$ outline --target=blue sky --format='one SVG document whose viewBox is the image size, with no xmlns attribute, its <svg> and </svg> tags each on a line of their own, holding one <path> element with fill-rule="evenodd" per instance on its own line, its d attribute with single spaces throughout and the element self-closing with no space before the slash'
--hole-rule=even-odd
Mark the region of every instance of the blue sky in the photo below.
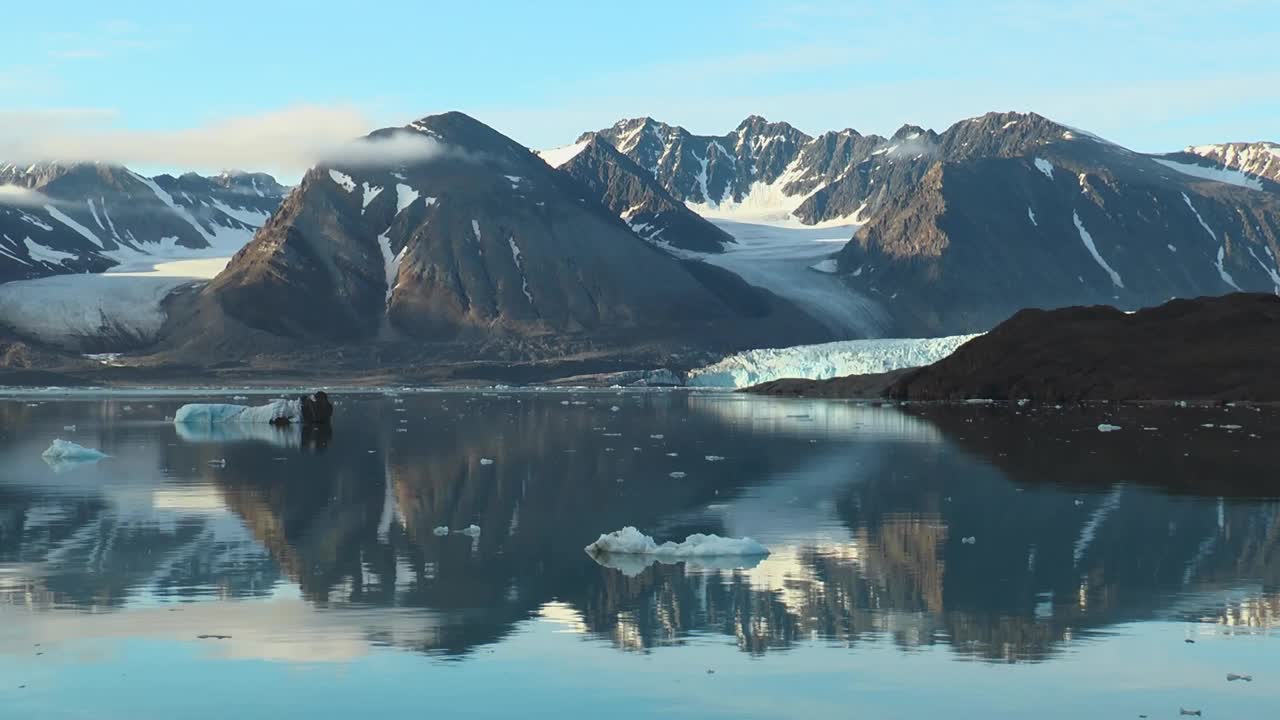
<svg viewBox="0 0 1280 720">
<path fill-rule="evenodd" d="M 8 6 L 0 33 L 6 52 L 0 63 L 0 155 L 107 148 L 132 164 L 191 166 L 243 165 L 248 160 L 285 174 L 334 138 L 444 110 L 461 109 L 534 148 L 556 146 L 624 116 L 649 115 L 702 132 L 725 132 L 751 112 L 789 121 L 810 133 L 845 127 L 885 134 L 908 122 L 935 128 L 990 110 L 1033 110 L 1143 151 L 1172 150 L 1191 143 L 1280 138 L 1280 4 L 1271 0 L 1014 2 L 1003 0 L 799 3 L 735 1 L 604 3 L 528 2 L 416 2 L 393 0 L 365 3 L 224 0 L 215 3 L 61 1 Z"/>
</svg>

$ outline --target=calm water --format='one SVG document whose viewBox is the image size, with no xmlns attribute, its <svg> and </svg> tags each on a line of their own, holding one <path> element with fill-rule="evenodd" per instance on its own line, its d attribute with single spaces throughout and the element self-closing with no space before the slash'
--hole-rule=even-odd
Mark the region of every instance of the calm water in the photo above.
<svg viewBox="0 0 1280 720">
<path fill-rule="evenodd" d="M 164 422 L 186 398 L 0 399 L 0 718 L 346 718 L 363 715 L 498 717 L 1110 718 L 1177 717 L 1180 706 L 1225 719 L 1280 715 L 1280 504 L 1257 488 L 1274 482 L 1280 426 L 1273 410 L 1081 410 L 975 407 L 925 410 L 686 393 L 475 393 L 342 397 L 331 435 L 262 428 L 193 433 Z M 701 564 L 600 566 L 582 551 L 598 535 L 629 524 L 665 541 L 703 532 L 755 537 L 773 553 L 750 568 L 724 559 Z M 50 466 L 40 455 L 56 436 L 111 454 L 98 464 Z M 432 531 L 476 524 L 479 537 Z M 1255 680 L 1227 682 L 1227 673 L 1251 674 Z M 1099 434 L 1103 420 L 1124 430 Z"/>
</svg>

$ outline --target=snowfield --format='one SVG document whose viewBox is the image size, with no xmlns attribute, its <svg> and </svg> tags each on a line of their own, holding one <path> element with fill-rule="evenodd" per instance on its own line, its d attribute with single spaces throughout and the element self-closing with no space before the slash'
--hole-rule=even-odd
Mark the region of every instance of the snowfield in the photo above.
<svg viewBox="0 0 1280 720">
<path fill-rule="evenodd" d="M 1157 163 L 1183 174 L 1198 178 L 1225 183 L 1256 190 L 1262 190 L 1262 182 L 1241 171 L 1222 167 L 1207 167 L 1196 164 L 1184 163 L 1161 158 L 1151 158 Z"/>
<path fill-rule="evenodd" d="M 961 335 L 937 338 L 913 339 L 865 339 L 794 347 L 751 350 L 730 356 L 714 364 L 689 372 L 687 384 L 693 387 L 742 388 L 769 381 L 785 378 L 825 379 L 849 375 L 881 373 L 904 368 L 928 365 L 950 355 L 961 345 L 979 335 Z"/>
</svg>

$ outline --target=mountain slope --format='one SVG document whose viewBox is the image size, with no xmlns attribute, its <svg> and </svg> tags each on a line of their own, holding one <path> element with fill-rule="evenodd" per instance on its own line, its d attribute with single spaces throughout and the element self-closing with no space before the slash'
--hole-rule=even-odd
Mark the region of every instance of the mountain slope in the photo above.
<svg viewBox="0 0 1280 720">
<path fill-rule="evenodd" d="M 733 237 L 689 209 L 670 195 L 653 176 L 598 136 L 592 136 L 571 148 L 572 156 L 559 161 L 558 168 L 583 184 L 597 200 L 623 219 L 637 234 L 648 241 L 686 250 L 710 253 L 720 252 L 725 244 L 734 242 Z M 552 154 L 543 158 L 559 159 Z"/>
<path fill-rule="evenodd" d="M 1280 193 L 1280 144 L 1269 142 L 1250 143 L 1228 143 L 1187 147 L 1184 151 L 1164 156 L 1166 160 L 1183 165 L 1193 165 L 1208 172 L 1191 168 L 1183 168 L 1192 172 L 1201 172 L 1210 177 L 1217 176 L 1230 179 L 1232 172 L 1244 176 L 1236 178 L 1241 185 L 1252 185 Z"/>
<path fill-rule="evenodd" d="M 236 326 L 304 342 L 361 342 L 376 338 L 387 342 L 512 343 L 536 337 L 562 344 L 579 339 L 607 348 L 644 343 L 732 346 L 776 336 L 791 338 L 825 336 L 824 331 L 790 306 L 712 268 L 692 268 L 644 242 L 571 176 L 553 169 L 530 151 L 464 114 L 448 113 L 372 133 L 355 156 L 313 168 L 248 246 L 187 306 L 173 327 L 173 343 L 210 343 Z"/>
<path fill-rule="evenodd" d="M 149 179 L 120 166 L 88 163 L 65 164 L 44 163 L 21 167 L 0 164 L 0 282 L 72 273 L 99 272 L 157 257 L 229 256 L 241 247 L 281 201 L 285 190 L 267 175 L 227 174 L 212 178 L 189 174 L 176 178 L 164 175 Z"/>
<path fill-rule="evenodd" d="M 995 113 L 957 124 L 939 136 L 930 151 L 903 161 L 889 177 L 920 175 L 919 181 L 887 196 L 883 206 L 840 253 L 837 267 L 850 287 L 883 301 L 901 333 L 925 335 L 983 331 L 1022 308 L 1106 303 L 1128 308 L 1157 304 L 1170 298 L 1220 294 L 1241 290 L 1280 293 L 1280 201 L 1274 194 L 1185 174 L 1160 162 L 1034 115 Z"/>
</svg>

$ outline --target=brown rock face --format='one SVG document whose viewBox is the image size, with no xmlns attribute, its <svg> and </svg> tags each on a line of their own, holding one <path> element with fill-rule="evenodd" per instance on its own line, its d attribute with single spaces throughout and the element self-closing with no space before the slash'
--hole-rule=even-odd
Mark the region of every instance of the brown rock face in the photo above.
<svg viewBox="0 0 1280 720">
<path fill-rule="evenodd" d="M 1242 293 L 1218 297 L 1171 301 L 1158 307 L 1127 314 L 1110 307 L 1075 307 L 1049 311 L 1025 309 L 983 336 L 966 343 L 951 356 L 903 377 L 888 390 L 888 396 L 903 400 L 1020 399 L 1049 402 L 1175 400 L 1235 400 L 1280 401 L 1280 374 L 1275 371 L 1280 345 L 1280 296 Z"/>
</svg>

